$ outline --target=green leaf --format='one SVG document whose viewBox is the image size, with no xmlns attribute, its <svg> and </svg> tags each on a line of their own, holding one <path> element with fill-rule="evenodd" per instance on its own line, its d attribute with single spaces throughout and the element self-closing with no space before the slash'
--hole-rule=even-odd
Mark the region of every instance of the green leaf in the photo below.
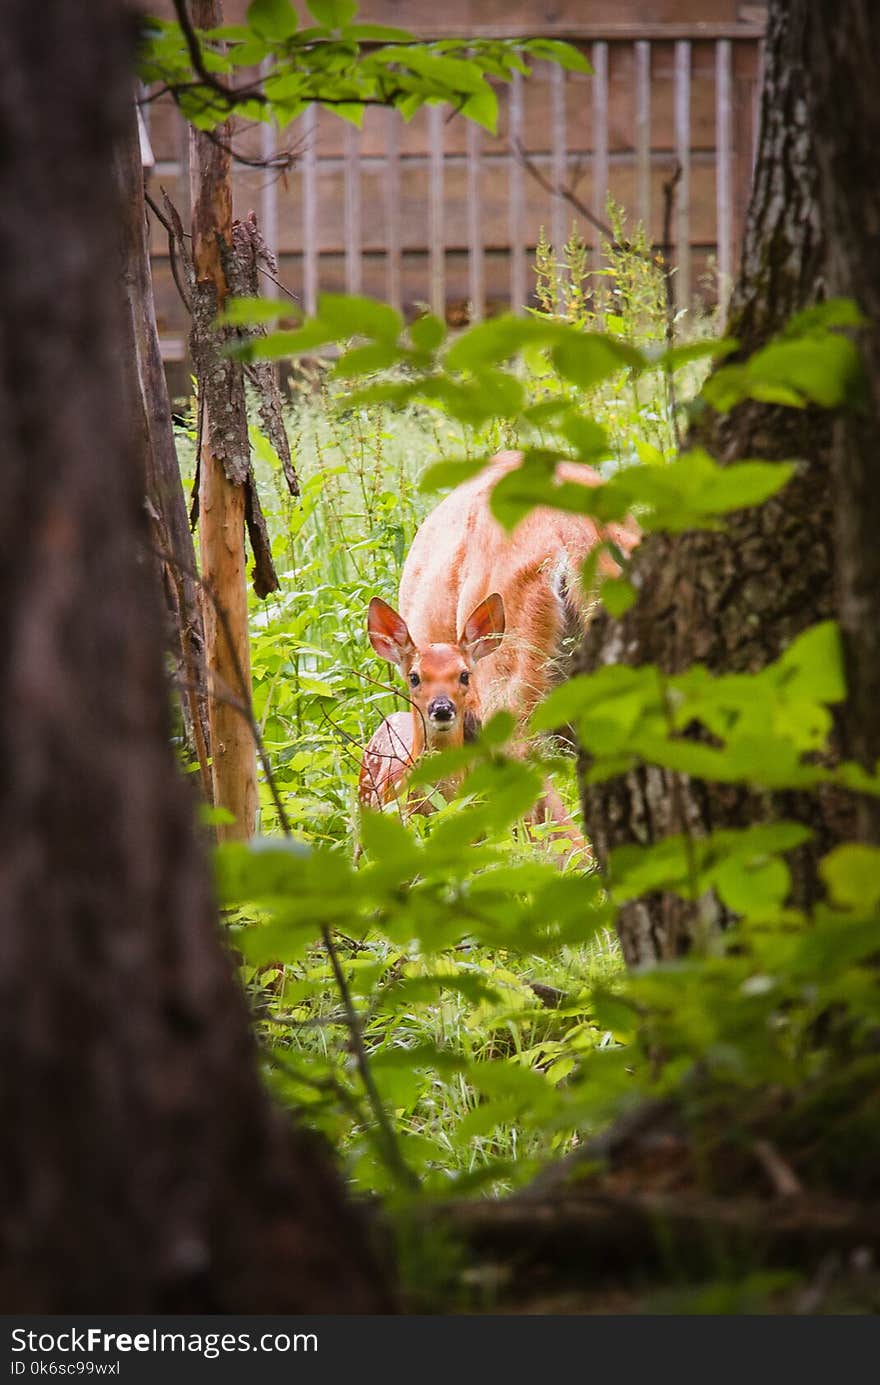
<svg viewBox="0 0 880 1385">
<path fill-rule="evenodd" d="M 544 344 L 553 340 L 561 330 L 554 324 L 538 318 L 522 318 L 509 313 L 471 327 L 460 335 L 446 353 L 445 364 L 448 370 L 479 370 L 487 366 L 500 364 L 511 359 L 527 344 Z"/>
<path fill-rule="evenodd" d="M 337 340 L 336 332 L 319 319 L 312 318 L 296 329 L 270 333 L 264 338 L 233 344 L 227 348 L 231 354 L 249 359 L 276 359 L 294 356 Z"/>
<path fill-rule="evenodd" d="M 631 582 L 624 577 L 607 579 L 602 583 L 599 594 L 604 605 L 612 617 L 619 619 L 630 609 L 637 599 L 637 593 Z"/>
<path fill-rule="evenodd" d="M 404 49 L 396 48 L 392 50 L 392 61 L 408 67 L 421 77 L 434 84 L 434 95 L 444 97 L 468 93 L 481 94 L 486 86 L 479 64 L 469 60 L 445 56 L 423 45 L 413 45 Z"/>
<path fill-rule="evenodd" d="M 199 807 L 198 817 L 201 824 L 208 827 L 231 825 L 236 821 L 235 816 L 230 810 L 223 807 L 201 803 Z"/>
<path fill-rule="evenodd" d="M 619 705 L 625 698 L 637 697 L 639 708 L 644 708 L 658 701 L 659 689 L 657 670 L 652 665 L 635 668 L 624 665 L 607 665 L 591 674 L 577 675 L 553 690 L 534 711 L 530 723 L 533 732 L 549 731 L 584 717 L 598 715 L 603 707 Z"/>
<path fill-rule="evenodd" d="M 245 326 L 275 321 L 282 317 L 298 316 L 298 311 L 293 303 L 288 301 L 258 297 L 229 298 L 224 311 L 217 317 L 218 324 L 223 325 Z"/>
<path fill-rule="evenodd" d="M 735 339 L 727 338 L 686 343 L 664 350 L 653 362 L 657 369 L 676 370 L 687 364 L 703 359 L 718 360 L 732 353 L 740 345 Z"/>
<path fill-rule="evenodd" d="M 484 82 L 482 89 L 471 94 L 460 108 L 459 113 L 488 131 L 492 135 L 497 134 L 498 112 L 498 100 L 496 92 L 489 84 Z"/>
<path fill-rule="evenodd" d="M 592 74 L 593 69 L 583 53 L 573 45 L 564 41 L 547 38 L 528 39 L 522 44 L 523 50 L 535 58 L 552 62 L 565 70 L 583 73 L 587 75 Z"/>
<path fill-rule="evenodd" d="M 559 373 L 581 389 L 588 390 L 625 367 L 642 370 L 647 360 L 640 351 L 615 337 L 594 333 L 572 332 L 559 340 L 552 348 L 552 359 Z"/>
<path fill-rule="evenodd" d="M 843 909 L 870 911 L 880 906 L 880 848 L 856 843 L 849 843 L 836 848 L 823 858 L 819 867 L 821 876 L 834 903 Z"/>
<path fill-rule="evenodd" d="M 343 354 L 336 363 L 331 372 L 334 377 L 346 379 L 359 377 L 387 369 L 397 363 L 400 358 L 400 351 L 392 340 L 383 340 L 356 347 Z"/>
<path fill-rule="evenodd" d="M 363 813 L 361 821 L 361 843 L 368 857 L 379 859 L 387 858 L 400 864 L 401 878 L 406 872 L 406 863 L 418 855 L 418 848 L 411 833 L 404 824 L 396 810 L 387 812 L 372 811 Z"/>
<path fill-rule="evenodd" d="M 846 686 L 843 662 L 843 649 L 839 626 L 833 621 L 826 621 L 810 628 L 797 637 L 778 660 L 777 667 L 788 695 L 793 698 L 829 704 L 841 703 L 846 697 Z"/>
<path fill-rule="evenodd" d="M 746 363 L 723 367 L 710 376 L 703 388 L 703 396 L 718 412 L 725 412 L 746 397 L 797 408 L 813 403 L 830 409 L 846 405 L 856 407 L 862 403 L 864 387 L 863 371 L 857 347 L 850 338 L 829 330 L 806 335 L 791 336 L 787 333 L 752 355 Z M 845 317 L 849 310 L 838 307 L 832 315 Z"/>
<path fill-rule="evenodd" d="M 282 40 L 296 33 L 298 26 L 298 18 L 289 0 L 251 0 L 247 12 L 248 25 L 259 34 L 273 40 Z"/>
<path fill-rule="evenodd" d="M 533 509 L 539 506 L 548 506 L 568 513 L 601 515 L 604 520 L 623 519 L 627 503 L 618 497 L 618 507 L 614 506 L 615 496 L 604 487 L 595 487 L 572 481 L 556 481 L 555 470 L 559 458 L 555 452 L 538 449 L 527 449 L 523 455 L 523 464 L 503 476 L 493 488 L 490 499 L 490 508 L 493 514 L 506 529 L 511 530 Z"/>
<path fill-rule="evenodd" d="M 844 298 L 832 298 L 795 314 L 790 318 L 783 332 L 783 337 L 795 337 L 810 333 L 829 331 L 836 328 L 857 328 L 867 324 L 867 319 L 853 300 Z"/>
<path fill-rule="evenodd" d="M 856 345 L 848 338 L 833 333 L 822 337 L 780 341 L 769 345 L 754 355 L 748 363 L 748 372 L 752 391 L 763 383 L 787 386 L 795 390 L 806 400 L 827 408 L 839 407 L 853 396 L 861 379 L 861 365 Z"/>
<path fill-rule="evenodd" d="M 337 117 L 346 121 L 358 128 L 362 129 L 365 109 L 361 102 L 343 102 L 338 100 L 334 102 L 321 102 L 322 107 Z"/>
<path fill-rule="evenodd" d="M 603 488 L 595 512 L 605 519 L 619 518 L 635 505 L 646 507 L 638 516 L 643 529 L 676 532 L 705 527 L 712 528 L 717 517 L 734 510 L 763 503 L 786 484 L 796 468 L 797 463 L 747 461 L 721 466 L 701 448 L 696 448 L 664 466 L 646 466 L 627 468 L 613 475 Z"/>
<path fill-rule="evenodd" d="M 746 918 L 757 920 L 775 916 L 780 911 L 791 888 L 791 874 L 784 861 L 777 859 L 752 862 L 736 860 L 728 861 L 715 872 L 713 882 L 723 903 L 734 912 Z"/>
<path fill-rule="evenodd" d="M 357 13 L 358 7 L 357 0 L 307 0 L 308 8 L 318 24 L 331 29 L 342 28 L 349 24 Z"/>
<path fill-rule="evenodd" d="M 450 460 L 437 463 L 426 469 L 419 481 L 418 488 L 420 492 L 427 493 L 454 488 L 481 472 L 488 463 L 487 459 L 458 461 Z"/>
<path fill-rule="evenodd" d="M 507 742 L 514 732 L 516 720 L 512 713 L 503 710 L 495 713 L 492 717 L 482 728 L 480 739 L 483 744 L 494 747 L 499 746 Z"/>
<path fill-rule="evenodd" d="M 594 460 L 609 453 L 609 441 L 607 431 L 594 420 L 583 416 L 577 410 L 573 410 L 560 420 L 559 431 L 577 453 L 580 458 Z"/>
<path fill-rule="evenodd" d="M 403 327 L 403 319 L 397 311 L 385 303 L 359 295 L 341 295 L 324 293 L 319 297 L 317 319 L 333 335 L 331 339 L 344 340 L 361 335 L 376 340 L 396 340 Z"/>
<path fill-rule="evenodd" d="M 443 343 L 447 334 L 446 324 L 438 317 L 430 313 L 425 313 L 410 324 L 408 330 L 409 336 L 413 346 L 420 350 L 433 352 Z"/>
</svg>

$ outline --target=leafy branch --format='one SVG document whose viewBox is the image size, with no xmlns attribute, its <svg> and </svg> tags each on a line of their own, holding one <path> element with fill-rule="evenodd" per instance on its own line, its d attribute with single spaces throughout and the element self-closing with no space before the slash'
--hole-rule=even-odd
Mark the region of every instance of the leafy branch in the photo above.
<svg viewBox="0 0 880 1385">
<path fill-rule="evenodd" d="M 359 125 L 367 106 L 394 107 L 408 120 L 423 104 L 442 102 L 495 133 L 499 108 L 492 80 L 510 81 L 515 71 L 529 75 L 528 59 L 547 60 L 573 71 L 590 72 L 590 66 L 578 49 L 559 40 L 535 38 L 492 40 L 466 38 L 421 43 L 405 30 L 355 22 L 357 7 L 353 0 L 315 0 L 308 5 L 317 25 L 300 30 L 298 17 L 288 0 L 252 0 L 245 24 L 200 31 L 193 23 L 184 0 L 174 0 L 176 22 L 150 18 L 145 23 L 139 65 L 141 80 L 153 88 L 144 99 L 149 102 L 169 93 L 187 118 L 200 129 L 212 131 L 233 115 L 286 125 L 314 102 Z M 261 74 L 236 83 L 235 72 L 260 68 Z"/>
</svg>

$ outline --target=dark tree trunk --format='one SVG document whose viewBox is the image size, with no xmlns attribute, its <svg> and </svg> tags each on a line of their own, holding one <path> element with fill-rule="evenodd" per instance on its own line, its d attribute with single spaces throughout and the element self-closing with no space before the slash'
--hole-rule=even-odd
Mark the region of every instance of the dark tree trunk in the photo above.
<svg viewBox="0 0 880 1385">
<path fill-rule="evenodd" d="M 219 938 L 207 872 L 169 746 L 159 618 L 138 460 L 123 409 L 120 355 L 125 339 L 115 275 L 120 209 L 113 174 L 113 142 L 124 138 L 131 93 L 131 36 L 118 1 L 8 0 L 0 27 L 0 289 L 5 324 L 0 344 L 0 399 L 4 428 L 4 494 L 0 514 L 0 908 L 0 1299 L 6 1312 L 374 1310 L 387 1302 L 360 1223 L 348 1208 L 324 1149 L 286 1124 L 261 1089 L 244 1004 Z"/>
<path fill-rule="evenodd" d="M 588 634 L 579 664 L 586 671 L 611 658 L 634 664 L 654 662 L 667 672 L 678 672 L 697 660 L 720 672 L 755 671 L 774 659 L 802 629 L 835 614 L 832 490 L 831 485 L 832 423 L 824 414 L 745 403 L 725 418 L 713 415 L 694 430 L 693 438 L 723 462 L 752 457 L 805 459 L 805 464 L 781 494 L 762 507 L 732 515 L 725 532 L 650 536 L 638 551 L 635 567 L 641 598 L 620 623 L 602 615 Z M 808 69 L 814 57 L 806 22 L 811 0 L 770 0 L 761 137 L 739 275 L 730 310 L 729 332 L 740 339 L 745 356 L 778 331 L 793 312 L 824 296 L 827 230 L 808 95 Z M 805 903 L 815 889 L 815 859 L 853 826 L 851 806 L 831 792 L 815 797 L 756 795 L 738 787 L 709 785 L 657 769 L 642 768 L 600 786 L 582 785 L 587 826 L 603 866 L 612 847 L 631 842 L 649 843 L 686 827 L 697 835 L 782 814 L 804 820 L 816 830 L 815 841 L 793 860 L 795 900 Z M 688 949 L 708 920 L 675 896 L 655 895 L 624 907 L 619 926 L 625 956 L 631 964 L 672 957 Z M 725 918 L 716 903 L 709 923 L 724 924 Z"/>
<path fill-rule="evenodd" d="M 849 694 L 846 716 L 847 749 L 871 769 L 880 761 L 880 619 L 880 369 L 880 114 L 874 56 L 880 51 L 880 9 L 875 0 L 849 0 L 846 5 L 817 0 L 808 6 L 811 68 L 812 105 L 822 209 L 829 232 L 828 291 L 855 299 L 869 322 L 860 335 L 867 387 L 865 411 L 847 413 L 835 427 L 832 465 L 839 586 L 839 617 L 845 637 Z M 868 799 L 862 805 L 862 834 L 880 842 L 880 804 Z"/>
<path fill-rule="evenodd" d="M 204 630 L 194 550 L 174 440 L 172 418 L 156 323 L 146 221 L 142 165 L 135 107 L 131 105 L 126 139 L 117 146 L 116 167 L 122 212 L 119 228 L 127 339 L 122 356 L 126 413 L 142 460 L 145 494 L 157 565 L 164 592 L 168 619 L 167 646 L 173 655 L 181 688 L 180 703 L 188 735 L 200 766 L 203 796 L 209 804 L 212 800 L 209 754 L 210 739 L 205 670 Z"/>
</svg>

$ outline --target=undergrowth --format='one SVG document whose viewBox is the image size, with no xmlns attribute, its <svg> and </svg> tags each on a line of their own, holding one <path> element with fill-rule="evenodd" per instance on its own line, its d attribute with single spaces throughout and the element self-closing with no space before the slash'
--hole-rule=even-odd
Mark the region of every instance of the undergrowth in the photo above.
<svg viewBox="0 0 880 1385">
<path fill-rule="evenodd" d="M 349 336 L 351 319 L 372 345 L 349 350 L 290 406 L 290 432 L 305 499 L 268 505 L 283 591 L 252 613 L 255 708 L 297 840 L 281 838 L 265 785 L 260 841 L 220 850 L 218 884 L 258 1017 L 270 1078 L 279 1093 L 343 1150 L 355 1186 L 391 1197 L 509 1190 L 647 1094 L 673 1101 L 694 1132 L 686 1157 L 704 1188 L 721 1192 L 768 1130 L 788 1150 L 797 1173 L 819 1188 L 839 1185 L 841 1162 L 860 1150 L 850 1185 L 866 1194 L 876 1187 L 876 1057 L 864 1048 L 876 1031 L 876 852 L 855 845 L 838 847 L 820 866 L 828 897 L 808 913 L 790 908 L 787 856 L 810 836 L 799 823 L 778 820 L 615 851 L 604 876 L 555 861 L 548 843 L 529 840 L 520 827 L 549 770 L 561 775 L 571 802 L 572 766 L 545 744 L 530 760 L 505 754 L 513 719 L 499 713 L 453 765 L 467 771 L 461 795 L 430 818 L 403 823 L 393 810 L 356 817 L 354 792 L 361 747 L 396 697 L 385 666 L 368 654 L 363 617 L 372 594 L 394 601 L 402 561 L 427 503 L 424 493 L 471 475 L 500 444 L 521 446 L 524 462 L 494 487 L 492 512 L 510 528 L 535 505 L 551 503 L 610 522 L 635 510 L 645 531 L 717 527 L 729 511 L 760 504 L 787 484 L 796 464 L 750 461 L 721 466 L 699 449 L 673 457 L 672 383 L 687 398 L 687 379 L 732 345 L 696 339 L 667 351 L 646 332 L 646 298 L 608 276 L 601 298 L 579 302 L 575 320 L 550 297 L 539 314 L 477 326 L 447 346 L 443 326 L 431 318 L 409 328 L 368 300 L 327 300 L 314 331 L 329 341 Z M 880 792 L 880 783 L 858 766 L 818 760 L 845 690 L 838 630 L 829 622 L 804 632 L 775 664 L 758 673 L 718 677 L 697 666 L 669 679 L 652 666 L 608 665 L 558 686 L 531 719 L 535 733 L 573 724 L 594 779 L 640 764 L 764 790 Z M 839 407 L 855 388 L 854 348 L 836 329 L 856 324 L 850 306 L 833 302 L 801 319 L 750 361 L 721 367 L 703 387 L 703 404 L 724 411 L 744 397 Z M 612 938 L 617 910 L 630 899 L 660 891 L 683 896 L 697 921 L 692 954 L 677 964 L 627 977 Z M 552 487 L 553 465 L 560 453 L 607 469 L 605 487 Z M 610 614 L 620 615 L 638 596 L 626 573 L 599 588 Z M 441 756 L 419 764 L 412 781 L 433 783 L 454 767 Z M 352 389 L 367 354 L 397 371 Z M 835 1103 L 848 1114 L 845 1148 L 827 1135 Z M 713 925 L 713 899 L 741 922 L 723 935 Z M 271 454 L 260 446 L 264 494 L 272 493 Z M 570 280 L 581 261 L 569 246 L 564 266 Z M 644 437 L 658 418 L 657 444 Z"/>
<path fill-rule="evenodd" d="M 347 404 L 347 389 L 317 360 L 292 378 L 286 422 L 303 496 L 294 502 L 287 493 L 274 453 L 256 429 L 252 434 L 256 469 L 282 589 L 264 601 L 251 600 L 253 704 L 280 792 L 299 839 L 351 859 L 359 833 L 356 787 L 362 749 L 386 712 L 406 705 L 394 690 L 394 674 L 371 650 L 366 637 L 366 608 L 374 594 L 395 604 L 402 565 L 419 523 L 435 501 L 418 483 L 432 465 L 451 455 L 476 460 L 528 440 L 513 422 L 491 420 L 475 428 L 426 405 Z M 594 989 L 610 993 L 622 971 L 614 930 L 603 926 L 549 956 L 464 942 L 433 955 L 424 937 L 415 949 L 391 945 L 381 931 L 353 927 L 338 940 L 379 1085 L 410 1157 L 434 1181 L 503 1187 L 524 1179 L 539 1160 L 579 1138 L 575 1129 L 523 1132 L 517 1119 L 487 1124 L 469 1067 L 491 1064 L 541 1073 L 553 1084 L 563 1083 L 585 1047 L 615 1048 L 615 1030 L 595 1014 Z M 346 1082 L 348 1031 L 328 961 L 320 947 L 274 966 L 244 965 L 277 1090 L 309 1113 L 345 1153 L 358 1186 L 388 1189 L 388 1176 L 364 1132 L 369 1123 L 337 1085 Z M 541 316 L 650 345 L 662 342 L 666 331 L 662 267 L 648 257 L 638 231 L 630 253 L 605 245 L 602 268 L 591 272 L 586 248 L 574 232 L 556 260 L 543 236 L 535 260 Z M 609 430 L 609 468 L 640 457 L 658 465 L 673 454 L 674 436 L 666 380 L 656 371 L 636 386 L 618 374 L 592 399 L 593 416 Z M 517 368 L 534 403 L 567 397 L 571 392 L 536 351 Z M 510 870 L 545 869 L 552 847 L 508 834 L 498 848 Z M 400 1004 L 400 981 L 447 968 L 457 986 Z M 553 775 L 569 807 L 577 811 L 572 759 L 556 756 Z M 259 833 L 274 837 L 279 827 L 266 783 L 261 786 Z M 465 846 L 464 879 L 480 869 L 480 856 Z M 180 438 L 190 470 L 195 417 Z M 427 833 L 446 819 L 442 812 L 433 823 L 419 820 L 412 830 Z M 234 932 L 254 914 L 230 912 Z M 623 240 L 621 213 L 611 205 L 616 233 Z M 398 1060 L 421 1052 L 424 1066 Z"/>
</svg>

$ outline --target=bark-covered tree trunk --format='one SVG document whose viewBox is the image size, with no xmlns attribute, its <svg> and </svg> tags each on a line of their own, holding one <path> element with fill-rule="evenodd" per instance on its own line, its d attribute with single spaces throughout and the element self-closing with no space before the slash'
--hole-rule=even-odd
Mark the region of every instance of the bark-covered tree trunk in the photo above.
<svg viewBox="0 0 880 1385">
<path fill-rule="evenodd" d="M 138 460 L 123 408 L 120 354 L 125 339 L 115 275 L 120 209 L 113 172 L 113 142 L 124 137 L 131 92 L 131 22 L 117 1 L 7 0 L 0 29 L 0 295 L 4 308 L 0 360 L 4 495 L 0 511 L 0 1041 L 0 1299 L 6 1312 L 82 1312 L 374 1310 L 387 1300 L 364 1236 L 322 1148 L 290 1127 L 268 1102 L 260 1084 L 244 1004 L 219 938 L 205 864 L 169 746 L 159 615 Z"/>
<path fill-rule="evenodd" d="M 640 599 L 620 623 L 602 615 L 588 634 L 579 664 L 585 671 L 611 659 L 637 664 L 652 662 L 673 673 L 699 660 L 715 671 L 755 671 L 774 659 L 802 629 L 836 613 L 831 474 L 832 422 L 824 414 L 747 403 L 725 416 L 698 423 L 693 438 L 721 460 L 803 457 L 802 470 L 778 496 L 762 507 L 732 515 L 725 532 L 649 536 L 638 551 L 635 568 Z M 752 352 L 783 326 L 790 314 L 825 295 L 829 198 L 821 196 L 808 75 L 815 58 L 815 34 L 806 23 L 812 0 L 770 0 L 761 135 L 740 271 L 731 305 L 728 331 L 740 340 L 742 355 Z M 815 829 L 815 840 L 793 860 L 795 900 L 806 901 L 815 888 L 815 858 L 853 827 L 851 804 L 830 791 L 816 796 L 758 795 L 736 786 L 710 785 L 657 769 L 643 767 L 603 785 L 581 784 L 586 823 L 602 864 L 616 844 L 651 842 L 686 828 L 696 834 L 782 814 L 802 819 Z M 669 895 L 656 895 L 625 906 L 619 924 L 625 957 L 632 964 L 676 956 L 691 945 L 698 923 L 691 905 Z M 843 92 L 827 119 L 831 123 L 846 98 Z"/>
<path fill-rule="evenodd" d="M 204 631 L 194 549 L 174 441 L 172 418 L 156 323 L 145 212 L 143 174 L 136 111 L 132 103 L 125 140 L 117 146 L 115 163 L 120 192 L 121 217 L 119 228 L 122 285 L 125 297 L 127 341 L 121 358 L 126 412 L 142 459 L 146 502 L 152 531 L 157 568 L 162 582 L 168 618 L 167 648 L 173 652 L 181 690 L 180 701 L 187 732 L 200 765 L 203 795 L 208 803 L 212 802 Z"/>
<path fill-rule="evenodd" d="M 253 832 L 258 801 L 256 753 L 249 725 L 235 703 L 250 698 L 250 658 L 247 607 L 245 533 L 250 463 L 246 402 L 241 364 L 221 354 L 221 341 L 213 322 L 224 306 L 229 289 L 229 270 L 233 255 L 230 126 L 228 121 L 211 136 L 192 127 L 190 131 L 193 285 L 193 354 L 199 390 L 200 433 L 199 530 L 202 576 L 207 588 L 204 612 L 209 680 L 214 803 L 232 813 L 234 822 L 218 830 L 221 837 L 248 838 Z M 189 0 L 193 23 L 200 28 L 216 28 L 224 22 L 221 0 Z"/>
<path fill-rule="evenodd" d="M 844 6 L 829 0 L 816 0 L 808 6 L 811 99 L 822 211 L 829 233 L 828 287 L 831 293 L 856 299 L 868 322 L 859 335 L 867 387 L 864 411 L 847 413 L 835 427 L 832 465 L 839 600 L 838 613 L 845 638 L 849 695 L 845 718 L 848 749 L 870 769 L 880 760 L 880 620 L 877 615 L 880 598 L 880 103 L 878 99 L 875 56 L 880 50 L 880 9 L 875 0 L 848 0 Z M 880 842 L 880 803 L 867 799 L 862 805 L 862 834 Z"/>
</svg>

